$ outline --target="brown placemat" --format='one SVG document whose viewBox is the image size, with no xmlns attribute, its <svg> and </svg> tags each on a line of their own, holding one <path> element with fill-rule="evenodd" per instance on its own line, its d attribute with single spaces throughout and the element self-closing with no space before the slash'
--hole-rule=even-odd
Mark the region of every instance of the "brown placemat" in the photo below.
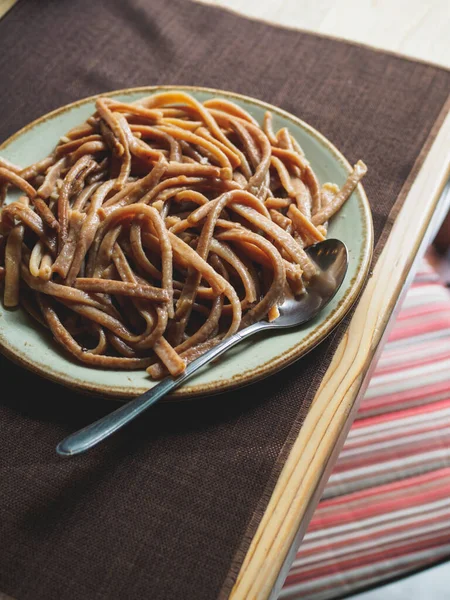
<svg viewBox="0 0 450 600">
<path fill-rule="evenodd" d="M 39 379 L 1 358 L 1 379 L 9 384 L 0 393 L 0 590 L 18 600 L 127 599 L 133 598 L 205 600 L 228 594 L 282 466 L 283 459 L 302 422 L 346 324 L 300 362 L 263 382 L 227 395 L 173 405 L 161 405 L 89 454 L 69 460 L 58 459 L 53 448 L 62 437 L 108 411 L 112 402 L 84 397 Z M 0 140 L 48 110 L 87 95 L 125 87 L 156 84 L 192 84 L 229 89 L 268 101 L 296 114 L 320 130 L 340 148 L 351 162 L 362 157 L 370 168 L 365 184 L 373 211 L 376 241 L 385 239 L 414 166 L 450 93 L 450 76 L 447 71 L 352 44 L 270 26 L 184 0 L 94 0 L 37 2 L 22 0 L 0 22 Z"/>
</svg>

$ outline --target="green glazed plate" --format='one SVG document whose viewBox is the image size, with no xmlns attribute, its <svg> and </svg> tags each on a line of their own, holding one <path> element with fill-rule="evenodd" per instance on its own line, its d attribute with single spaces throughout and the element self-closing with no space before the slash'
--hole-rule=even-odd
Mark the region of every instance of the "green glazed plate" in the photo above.
<svg viewBox="0 0 450 600">
<path fill-rule="evenodd" d="M 328 236 L 342 240 L 347 246 L 349 254 L 349 267 L 343 285 L 334 299 L 312 322 L 297 329 L 261 335 L 241 344 L 229 352 L 216 363 L 205 368 L 174 393 L 175 397 L 183 398 L 216 393 L 240 387 L 268 376 L 299 359 L 325 338 L 342 319 L 356 300 L 369 270 L 373 244 L 373 233 L 370 207 L 363 187 L 359 185 L 340 213 L 331 220 Z M 116 371 L 91 368 L 76 362 L 55 343 L 49 333 L 41 328 L 22 310 L 6 310 L 0 303 L 0 348 L 7 357 L 42 376 L 80 391 L 118 398 L 128 398 L 142 393 L 154 384 L 144 371 Z M 275 130 L 287 126 L 302 147 L 321 183 L 330 181 L 342 186 L 351 167 L 339 151 L 322 135 L 295 116 L 258 100 L 225 91 L 194 87 L 159 86 L 125 90 L 104 94 L 129 102 L 163 90 L 185 90 L 201 101 L 214 97 L 224 97 L 242 106 L 261 123 L 266 109 L 273 112 Z M 0 155 L 19 165 L 26 166 L 44 157 L 52 151 L 60 136 L 76 125 L 81 123 L 93 113 L 95 97 L 90 97 L 60 108 L 42 117 L 25 127 L 0 146 Z"/>
</svg>

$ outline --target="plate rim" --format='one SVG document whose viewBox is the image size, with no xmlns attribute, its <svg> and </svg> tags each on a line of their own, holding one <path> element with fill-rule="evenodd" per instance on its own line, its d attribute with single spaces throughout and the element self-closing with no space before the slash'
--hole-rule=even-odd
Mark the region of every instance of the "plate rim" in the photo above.
<svg viewBox="0 0 450 600">
<path fill-rule="evenodd" d="M 366 280 L 370 268 L 373 250 L 373 221 L 369 202 L 363 186 L 359 182 L 357 189 L 359 193 L 363 219 L 364 235 L 361 254 L 358 258 L 360 263 L 356 275 L 349 285 L 339 304 L 330 315 L 297 345 L 279 354 L 268 362 L 220 381 L 191 385 L 183 385 L 167 399 L 180 400 L 226 392 L 257 382 L 283 369 L 304 356 L 328 336 L 347 314 L 357 299 Z M 109 97 L 135 93 L 155 93 L 168 90 L 208 92 L 223 97 L 234 98 L 270 110 L 283 118 L 295 123 L 329 150 L 349 174 L 352 169 L 351 164 L 330 140 L 313 127 L 295 115 L 276 106 L 256 98 L 231 91 L 200 86 L 176 85 L 156 85 L 120 89 L 89 96 L 61 106 L 35 119 L 14 133 L 0 145 L 0 153 L 14 141 L 35 127 L 63 113 L 93 101 L 99 97 Z M 0 352 L 15 363 L 44 378 L 84 394 L 99 395 L 117 400 L 122 400 L 133 397 L 145 392 L 149 388 L 113 387 L 103 384 L 82 382 L 78 379 L 63 372 L 55 372 L 47 367 L 37 365 L 11 346 L 0 330 Z"/>
</svg>

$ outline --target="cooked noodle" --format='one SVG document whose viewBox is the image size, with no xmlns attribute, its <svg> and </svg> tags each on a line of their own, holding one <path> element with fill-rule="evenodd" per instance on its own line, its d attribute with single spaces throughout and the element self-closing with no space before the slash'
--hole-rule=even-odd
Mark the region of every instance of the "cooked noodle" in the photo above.
<svg viewBox="0 0 450 600">
<path fill-rule="evenodd" d="M 8 188 L 17 188 L 24 195 L 0 209 L 0 282 L 4 288 L 4 306 L 13 308 L 20 303 L 35 319 L 46 324 L 55 339 L 78 360 L 92 366 L 115 369 L 146 369 L 153 378 L 182 373 L 187 363 L 234 332 L 264 318 L 275 320 L 285 296 L 302 294 L 316 271 L 304 248 L 325 239 L 328 221 L 343 206 L 367 170 L 360 160 L 341 189 L 329 182 L 321 186 L 302 150 L 286 127 L 275 133 L 271 114 L 267 112 L 262 126 L 242 108 L 224 99 L 211 99 L 202 104 L 184 92 L 163 92 L 131 104 L 99 97 L 94 115 L 62 138 L 50 156 L 24 169 L 0 157 L 0 199 Z"/>
</svg>

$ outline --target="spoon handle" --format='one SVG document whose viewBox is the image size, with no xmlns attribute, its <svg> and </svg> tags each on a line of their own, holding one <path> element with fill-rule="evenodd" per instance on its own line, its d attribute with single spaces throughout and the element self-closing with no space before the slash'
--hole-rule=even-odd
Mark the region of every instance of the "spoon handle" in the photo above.
<svg viewBox="0 0 450 600">
<path fill-rule="evenodd" d="M 96 445 L 135 418 L 172 390 L 178 387 L 202 367 L 225 352 L 243 339 L 264 328 L 263 323 L 256 323 L 234 334 L 209 350 L 187 365 L 185 371 L 176 378 L 169 376 L 143 394 L 127 403 L 93 423 L 70 435 L 60 442 L 56 449 L 57 453 L 63 456 L 69 456 L 81 453 Z"/>
</svg>

